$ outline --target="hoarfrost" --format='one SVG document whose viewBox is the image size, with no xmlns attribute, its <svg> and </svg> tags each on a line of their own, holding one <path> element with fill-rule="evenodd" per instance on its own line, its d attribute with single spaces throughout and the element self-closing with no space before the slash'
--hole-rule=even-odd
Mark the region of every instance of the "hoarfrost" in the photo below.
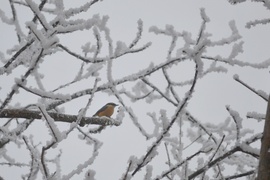
<svg viewBox="0 0 270 180">
<path fill-rule="evenodd" d="M 151 165 L 147 165 L 146 168 L 146 173 L 144 177 L 144 180 L 151 180 L 153 168 Z"/>
<path fill-rule="evenodd" d="M 232 59 L 236 57 L 236 55 L 237 57 L 239 53 L 243 53 L 243 46 L 244 42 L 242 40 L 240 43 L 236 43 L 234 44 L 230 55 L 229 55 L 228 59 Z"/>
<path fill-rule="evenodd" d="M 166 112 L 167 114 L 166 110 L 162 109 L 160 111 L 160 119 L 162 123 L 163 127 L 163 129 L 167 129 L 170 124 L 170 122 L 168 118 Z"/>
<path fill-rule="evenodd" d="M 52 30 L 53 28 L 46 20 L 45 16 L 40 12 L 38 5 L 31 0 L 25 0 L 26 2 L 34 13 L 38 18 L 39 20 L 46 30 Z"/>
<path fill-rule="evenodd" d="M 11 17 L 10 19 L 7 17 L 6 16 L 4 12 L 4 10 L 3 12 L 0 8 L 0 17 L 2 21 L 3 22 L 8 24 L 11 25 L 15 22 L 13 20 Z"/>
<path fill-rule="evenodd" d="M 238 112 L 231 109 L 229 105 L 226 106 L 226 107 L 229 112 L 233 118 L 237 126 L 237 128 L 241 128 L 240 129 L 242 128 L 242 124 L 243 120 L 240 116 Z"/>
<path fill-rule="evenodd" d="M 254 148 L 253 148 L 250 146 L 244 143 L 241 143 L 240 146 L 242 150 L 249 153 L 258 155 L 258 157 L 260 153 L 260 149 Z"/>
<path fill-rule="evenodd" d="M 250 29 L 250 28 L 259 24 L 265 25 L 269 23 L 270 23 L 270 19 L 269 18 L 265 18 L 267 19 L 257 20 L 251 21 L 246 24 L 246 28 Z"/>
<path fill-rule="evenodd" d="M 254 112 L 247 112 L 247 117 L 249 118 L 253 118 L 259 121 L 259 122 L 265 119 L 266 115 L 267 114 L 264 114 L 256 112 L 252 111 Z"/>
<path fill-rule="evenodd" d="M 88 170 L 85 174 L 85 176 L 84 180 L 95 180 L 94 175 L 95 177 L 96 172 L 93 170 Z"/>
<path fill-rule="evenodd" d="M 53 118 L 51 118 L 46 109 L 45 105 L 43 104 L 39 104 L 36 106 L 38 106 L 42 113 L 43 117 L 46 121 L 47 122 L 50 129 L 53 135 L 53 136 L 56 140 L 57 141 L 62 141 L 62 139 L 66 136 L 63 136 L 63 135 L 58 128 L 55 123 Z"/>
<path fill-rule="evenodd" d="M 125 53 L 127 50 L 128 49 L 126 44 L 125 43 L 121 41 L 117 41 L 115 50 L 114 55 L 117 56 L 118 56 Z"/>
<path fill-rule="evenodd" d="M 204 8 L 201 8 L 201 11 L 200 11 L 202 19 L 206 22 L 210 22 L 210 18 L 206 15 L 205 10 Z"/>
<path fill-rule="evenodd" d="M 116 116 L 116 120 L 120 122 L 120 125 L 125 116 L 125 112 L 124 114 L 125 110 L 123 107 L 119 107 L 117 112 L 118 112 Z"/>
</svg>

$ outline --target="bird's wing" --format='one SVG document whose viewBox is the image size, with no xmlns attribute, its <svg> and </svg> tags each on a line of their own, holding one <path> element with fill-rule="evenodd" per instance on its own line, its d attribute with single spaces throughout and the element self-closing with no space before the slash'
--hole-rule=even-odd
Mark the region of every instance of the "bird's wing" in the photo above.
<svg viewBox="0 0 270 180">
<path fill-rule="evenodd" d="M 104 105 L 103 107 L 96 112 L 93 116 L 95 116 L 106 109 L 107 107 L 106 106 L 108 105 Z"/>
</svg>

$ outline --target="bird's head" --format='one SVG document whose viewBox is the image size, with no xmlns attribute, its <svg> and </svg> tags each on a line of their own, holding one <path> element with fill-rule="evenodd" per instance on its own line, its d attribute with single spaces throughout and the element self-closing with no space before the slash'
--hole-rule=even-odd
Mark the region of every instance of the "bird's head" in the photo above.
<svg viewBox="0 0 270 180">
<path fill-rule="evenodd" d="M 116 104 L 111 102 L 106 104 L 107 105 L 113 106 L 114 107 L 119 105 Z"/>
</svg>

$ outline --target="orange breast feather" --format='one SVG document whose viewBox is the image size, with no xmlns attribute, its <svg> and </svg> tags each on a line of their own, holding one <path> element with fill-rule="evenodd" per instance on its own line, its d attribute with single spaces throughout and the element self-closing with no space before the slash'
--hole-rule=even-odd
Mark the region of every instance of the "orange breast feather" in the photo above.
<svg viewBox="0 0 270 180">
<path fill-rule="evenodd" d="M 114 111 L 114 107 L 110 106 L 106 107 L 103 111 L 101 111 L 96 114 L 101 117 L 102 116 L 110 117 L 113 113 Z"/>
</svg>

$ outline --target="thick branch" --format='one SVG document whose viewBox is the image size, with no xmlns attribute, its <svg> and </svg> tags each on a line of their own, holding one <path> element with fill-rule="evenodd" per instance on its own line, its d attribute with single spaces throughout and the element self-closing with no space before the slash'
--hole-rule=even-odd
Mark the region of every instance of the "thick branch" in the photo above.
<svg viewBox="0 0 270 180">
<path fill-rule="evenodd" d="M 0 118 L 16 118 L 35 119 L 41 119 L 42 117 L 40 111 L 29 110 L 21 109 L 4 109 L 0 114 Z M 80 126 L 84 126 L 86 124 L 90 124 L 101 125 L 105 126 L 106 125 L 112 125 L 119 126 L 120 124 L 119 122 L 113 119 L 105 117 L 83 117 L 80 123 Z M 49 115 L 56 121 L 69 123 L 76 122 L 77 118 L 79 118 L 75 115 L 73 115 L 61 114 L 52 112 L 48 112 Z"/>
<path fill-rule="evenodd" d="M 270 98 L 268 101 L 266 117 L 265 122 L 263 136 L 261 144 L 260 158 L 259 162 L 258 175 L 257 179 L 260 180 L 269 180 L 270 176 L 270 155 L 269 151 L 270 147 Z"/>
</svg>

